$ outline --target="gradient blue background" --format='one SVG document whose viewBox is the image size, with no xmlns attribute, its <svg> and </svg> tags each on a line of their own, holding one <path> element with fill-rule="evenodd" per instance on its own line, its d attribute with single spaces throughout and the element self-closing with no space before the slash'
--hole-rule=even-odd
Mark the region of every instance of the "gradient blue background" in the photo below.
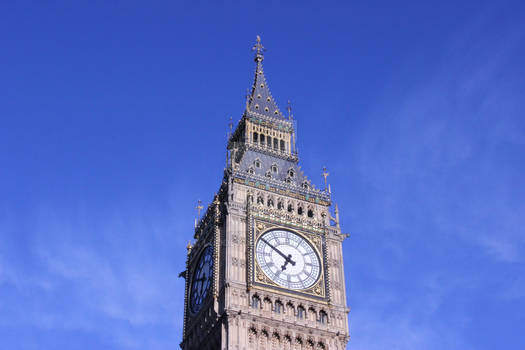
<svg viewBox="0 0 525 350">
<path fill-rule="evenodd" d="M 272 93 L 283 110 L 290 98 L 298 127 L 298 143 L 302 168 L 317 185 L 322 185 L 321 166 L 328 166 L 335 201 L 340 204 L 342 228 L 352 236 L 344 244 L 351 336 L 349 350 L 419 349 L 524 349 L 525 295 L 525 105 L 525 5 L 520 1 L 363 1 L 359 2 L 261 1 L 257 2 L 107 1 L 72 2 L 2 1 L 0 13 L 0 349 L 177 349 L 182 333 L 183 281 L 176 276 L 183 270 L 187 241 L 191 238 L 197 198 L 208 204 L 221 181 L 229 116 L 236 122 L 242 114 L 246 89 L 251 85 L 254 68 L 251 48 L 258 33 L 266 46 L 265 69 Z"/>
</svg>

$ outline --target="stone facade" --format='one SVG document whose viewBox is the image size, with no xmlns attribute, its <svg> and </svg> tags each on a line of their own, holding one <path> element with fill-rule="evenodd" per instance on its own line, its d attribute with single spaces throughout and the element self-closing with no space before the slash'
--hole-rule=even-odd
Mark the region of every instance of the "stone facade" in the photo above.
<svg viewBox="0 0 525 350">
<path fill-rule="evenodd" d="M 186 281 L 183 341 L 180 346 L 185 350 L 196 349 L 241 349 L 327 349 L 344 350 L 348 341 L 348 313 L 343 266 L 342 243 L 347 235 L 341 233 L 337 209 L 333 218 L 330 212 L 332 205 L 330 191 L 316 189 L 300 169 L 294 143 L 295 135 L 292 115 L 284 116 L 279 110 L 270 93 L 262 68 L 262 46 L 259 39 L 255 47 L 256 72 L 252 90 L 247 99 L 245 112 L 235 131 L 231 133 L 228 145 L 228 159 L 220 189 L 196 226 L 193 245 L 187 245 L 187 268 L 183 275 Z M 321 270 L 315 284 L 305 289 L 289 289 L 275 282 L 263 272 L 254 253 L 255 245 L 262 235 L 275 229 L 286 230 L 307 241 L 319 258 Z M 207 247 L 213 247 L 212 275 L 202 271 L 202 254 Z M 192 293 L 200 293 L 205 296 L 201 299 L 192 298 Z"/>
</svg>

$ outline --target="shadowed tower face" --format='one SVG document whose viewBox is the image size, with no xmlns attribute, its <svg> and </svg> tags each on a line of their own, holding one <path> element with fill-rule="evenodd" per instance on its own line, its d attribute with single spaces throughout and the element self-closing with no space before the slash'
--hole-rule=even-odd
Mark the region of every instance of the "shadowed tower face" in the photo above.
<svg viewBox="0 0 525 350">
<path fill-rule="evenodd" d="M 295 130 L 290 107 L 286 116 L 281 112 L 272 96 L 263 69 L 264 49 L 258 36 L 253 49 L 255 53 L 255 75 L 252 87 L 247 96 L 244 114 L 229 138 L 227 149 L 227 164 L 219 190 L 201 218 L 195 224 L 194 245 L 188 244 L 186 269 L 182 274 L 186 281 L 183 340 L 180 347 L 187 349 L 345 349 L 349 338 L 342 250 L 342 245 L 345 235 L 341 233 L 337 205 L 334 209 L 335 219 L 331 214 L 331 194 L 326 182 L 327 171 L 322 172 L 325 179 L 324 189 L 317 189 L 300 169 L 295 144 Z"/>
</svg>

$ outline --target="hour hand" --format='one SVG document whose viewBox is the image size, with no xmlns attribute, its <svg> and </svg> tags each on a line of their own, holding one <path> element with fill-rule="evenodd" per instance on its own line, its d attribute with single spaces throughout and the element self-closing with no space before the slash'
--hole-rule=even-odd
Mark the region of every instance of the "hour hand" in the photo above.
<svg viewBox="0 0 525 350">
<path fill-rule="evenodd" d="M 286 265 L 289 263 L 293 266 L 295 266 L 295 262 L 291 259 L 292 257 L 290 253 L 286 258 L 285 262 L 281 267 L 283 271 L 286 269 Z"/>
<path fill-rule="evenodd" d="M 287 256 L 278 249 L 272 245 L 267 241 L 265 239 L 261 238 L 261 240 L 269 246 L 285 259 L 285 261 L 284 265 L 281 266 L 282 270 L 286 270 L 286 266 L 289 262 L 292 266 L 295 266 L 295 262 L 290 258 L 292 258 L 291 254 L 287 254 L 289 255 Z"/>
</svg>

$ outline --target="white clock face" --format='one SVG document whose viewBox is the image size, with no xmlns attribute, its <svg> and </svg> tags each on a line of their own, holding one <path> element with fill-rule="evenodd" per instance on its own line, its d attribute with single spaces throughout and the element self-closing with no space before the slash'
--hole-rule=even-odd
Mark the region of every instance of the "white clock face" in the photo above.
<svg viewBox="0 0 525 350">
<path fill-rule="evenodd" d="M 259 265 L 267 276 L 274 282 L 282 287 L 295 290 L 305 289 L 313 286 L 320 276 L 321 268 L 320 260 L 318 255 L 312 246 L 301 236 L 290 231 L 280 229 L 276 229 L 265 233 L 259 238 L 256 244 L 256 258 Z"/>
</svg>

